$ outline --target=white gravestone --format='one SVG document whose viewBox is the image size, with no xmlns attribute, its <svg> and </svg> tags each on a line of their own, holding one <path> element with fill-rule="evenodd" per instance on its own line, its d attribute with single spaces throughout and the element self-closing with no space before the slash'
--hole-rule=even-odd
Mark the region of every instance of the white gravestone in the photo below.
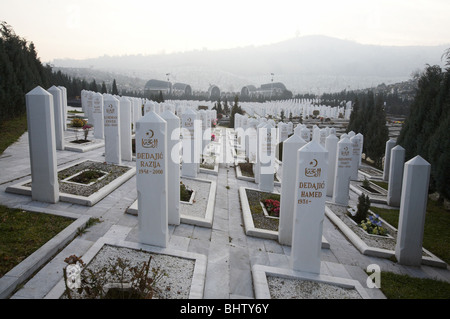
<svg viewBox="0 0 450 319">
<path fill-rule="evenodd" d="M 343 138 L 338 142 L 337 147 L 336 160 L 335 173 L 333 193 L 333 202 L 337 204 L 344 205 L 348 205 L 349 197 L 349 185 L 350 181 L 352 164 L 351 165 L 352 157 L 352 144 L 348 138 Z"/>
<path fill-rule="evenodd" d="M 327 185 L 327 196 L 333 197 L 334 182 L 336 166 L 337 146 L 339 139 L 333 134 L 331 134 L 326 138 L 325 143 L 325 148 L 327 149 L 328 153 L 328 162 Z"/>
<path fill-rule="evenodd" d="M 401 194 L 402 190 L 403 172 L 405 156 L 405 149 L 399 145 L 398 145 L 391 149 L 389 176 L 388 188 L 387 199 L 387 204 L 391 206 L 400 206 Z"/>
<path fill-rule="evenodd" d="M 396 142 L 394 139 L 391 139 L 386 142 L 385 153 L 384 165 L 383 178 L 384 181 L 388 181 L 389 179 L 390 160 L 391 152 L 392 148 L 395 146 Z"/>
<path fill-rule="evenodd" d="M 28 129 L 29 147 L 32 180 L 31 184 L 32 194 L 32 200 L 53 203 L 59 202 L 59 186 L 57 172 L 57 162 L 55 142 L 54 110 L 53 107 L 53 96 L 45 90 L 39 86 L 26 94 L 27 125 Z"/>
<path fill-rule="evenodd" d="M 351 167 L 352 165 L 351 172 L 351 180 L 358 180 L 359 159 L 360 153 L 360 138 L 355 135 L 354 135 L 350 138 L 350 142 L 352 143 L 352 155 Z"/>
<path fill-rule="evenodd" d="M 55 129 L 55 134 L 56 150 L 64 150 L 64 122 L 63 124 L 64 112 L 63 105 L 62 90 L 55 86 L 53 86 L 47 90 L 53 97 L 54 117 Z"/>
<path fill-rule="evenodd" d="M 266 192 L 273 192 L 274 186 L 274 176 L 275 168 L 274 170 L 275 154 L 276 148 L 275 150 L 276 129 L 271 124 L 267 124 L 258 131 L 259 137 L 260 147 L 259 151 L 258 158 L 260 164 L 260 168 L 259 189 Z"/>
<path fill-rule="evenodd" d="M 180 147 L 180 119 L 172 112 L 167 109 L 159 115 L 167 122 L 167 165 L 168 193 L 171 199 L 180 198 L 180 165 L 179 161 Z M 179 200 L 170 200 L 168 203 L 168 223 L 172 225 L 179 225 L 180 223 Z"/>
<path fill-rule="evenodd" d="M 267 122 L 263 121 L 258 125 L 257 124 L 256 133 L 256 162 L 253 166 L 253 168 L 255 179 L 255 183 L 258 184 L 259 184 L 260 178 L 260 152 L 261 152 L 260 147 L 261 142 L 260 141 L 260 132 L 259 130 L 263 127 L 265 127 L 266 123 Z"/>
<path fill-rule="evenodd" d="M 161 247 L 167 247 L 169 234 L 168 231 L 168 218 L 167 157 L 167 145 L 166 141 L 167 127 L 167 123 L 157 114 L 153 111 L 152 110 L 137 122 L 136 135 L 136 175 L 138 199 L 138 211 L 139 233 L 140 242 L 146 244 Z M 179 197 L 175 200 L 179 201 Z"/>
<path fill-rule="evenodd" d="M 362 159 L 363 148 L 364 142 L 364 136 L 360 133 L 356 134 L 356 136 L 360 138 L 359 147 L 359 167 L 361 167 Z"/>
<path fill-rule="evenodd" d="M 88 118 L 88 123 L 92 123 L 94 122 L 92 117 L 93 105 L 93 98 L 94 92 L 90 91 L 88 91 L 86 98 L 86 108 L 87 114 L 85 111 L 85 116 L 89 117 Z"/>
<path fill-rule="evenodd" d="M 104 99 L 104 124 L 105 146 L 105 161 L 108 163 L 120 165 L 121 163 L 121 149 L 120 126 L 120 104 L 119 100 L 111 95 L 106 95 Z"/>
<path fill-rule="evenodd" d="M 95 93 L 93 99 L 93 116 L 94 134 L 94 138 L 99 139 L 104 139 L 104 126 L 103 121 L 104 123 L 103 106 L 103 95 L 100 93 Z"/>
<path fill-rule="evenodd" d="M 399 264 L 413 266 L 420 266 L 422 258 L 422 248 L 425 218 L 428 198 L 428 191 L 431 165 L 420 156 L 417 156 L 404 164 L 403 188 L 402 191 L 400 209 L 399 222 L 395 254 Z"/>
<path fill-rule="evenodd" d="M 309 129 L 305 127 L 303 127 L 300 131 L 300 137 L 307 142 L 309 142 L 311 138 L 311 134 Z"/>
<path fill-rule="evenodd" d="M 280 244 L 287 245 L 291 245 L 292 238 L 293 216 L 295 204 L 295 182 L 296 174 L 295 174 L 297 163 L 297 153 L 300 148 L 307 144 L 298 134 L 294 134 L 283 142 L 283 151 L 282 155 L 283 160 L 282 181 L 281 187 L 280 206 L 279 229 L 278 239 Z"/>
<path fill-rule="evenodd" d="M 63 86 L 58 86 L 58 88 L 62 90 L 63 109 L 63 129 L 66 130 L 67 130 L 67 113 L 68 109 L 67 100 L 67 89 Z"/>
<path fill-rule="evenodd" d="M 121 97 L 119 101 L 120 101 L 120 127 L 121 149 L 121 159 L 127 161 L 132 161 L 132 129 L 131 122 L 132 124 L 131 113 L 131 101 L 126 97 Z"/>
<path fill-rule="evenodd" d="M 196 158 L 197 160 L 198 144 L 195 140 L 194 136 L 195 136 L 196 125 L 197 119 L 197 114 L 192 109 L 188 109 L 181 115 L 182 137 L 182 156 L 183 160 L 182 169 L 182 176 L 191 177 L 196 178 L 198 172 Z"/>
<path fill-rule="evenodd" d="M 327 171 L 328 165 L 328 153 L 317 141 L 312 141 L 301 148 L 298 152 L 297 156 L 295 209 L 293 223 L 293 230 L 291 256 L 291 265 L 294 270 L 320 274 L 320 259 L 325 208 Z"/>
</svg>

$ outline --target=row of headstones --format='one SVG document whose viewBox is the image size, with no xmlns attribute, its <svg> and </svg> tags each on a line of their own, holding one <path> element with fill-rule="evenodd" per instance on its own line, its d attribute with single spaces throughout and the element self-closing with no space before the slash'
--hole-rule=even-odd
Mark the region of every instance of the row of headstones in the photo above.
<svg viewBox="0 0 450 319">
<path fill-rule="evenodd" d="M 158 115 L 153 109 L 136 121 L 136 167 L 139 219 L 139 225 L 142 243 L 165 247 L 168 239 L 168 224 L 180 224 L 179 200 L 168 201 L 168 193 L 175 198 L 179 198 L 180 182 L 179 150 L 181 146 L 180 141 L 180 118 L 167 108 Z M 55 108 L 54 104 L 55 96 L 59 96 L 58 91 L 54 89 L 47 91 L 40 87 L 36 87 L 26 95 L 26 102 L 32 185 L 32 199 L 41 202 L 55 203 L 59 202 L 59 186 L 57 174 L 57 165 L 55 131 L 55 119 L 63 116 L 55 116 Z M 105 123 L 105 137 L 109 137 L 108 126 L 114 127 L 118 137 L 119 120 L 120 115 L 119 111 L 120 105 L 128 105 L 129 100 L 120 101 L 111 95 L 105 95 L 105 116 L 110 122 Z M 182 115 L 184 122 L 188 124 L 181 132 L 184 138 L 188 138 L 190 134 L 190 128 L 189 123 L 195 123 L 196 127 L 201 127 L 198 113 L 191 109 L 187 109 Z M 176 154 L 171 160 L 171 154 Z"/>
<path fill-rule="evenodd" d="M 268 101 L 263 103 L 245 102 L 241 102 L 241 107 L 245 112 L 251 116 L 257 116 L 261 117 L 270 116 L 280 118 L 281 116 L 281 111 L 283 111 L 286 118 L 289 118 L 290 114 L 294 116 L 303 116 L 304 119 L 307 116 L 311 116 L 318 111 L 318 117 L 338 118 L 341 113 L 345 120 L 349 120 L 352 109 L 352 105 L 351 101 L 347 102 L 344 106 L 333 107 L 324 105 L 318 105 L 320 101 L 305 99 L 291 99 L 293 100 L 274 101 L 276 102 Z"/>
<path fill-rule="evenodd" d="M 328 146 L 335 143 L 337 138 L 333 135 L 327 137 L 327 144 L 325 149 L 316 141 L 306 142 L 300 137 L 295 134 L 286 141 L 283 150 L 283 163 L 288 169 L 283 171 L 283 178 L 280 207 L 279 238 L 280 243 L 292 245 L 291 265 L 296 270 L 320 273 L 320 259 L 321 239 L 325 200 L 333 171 L 332 167 L 334 148 Z M 422 259 L 422 244 L 429 182 L 430 166 L 422 157 L 418 156 L 404 164 L 403 186 L 400 207 L 400 213 L 398 233 L 395 254 L 400 264 L 420 266 Z M 352 143 L 347 137 L 343 137 L 337 144 L 334 192 L 333 197 L 333 202 L 337 202 L 336 194 L 341 194 L 341 188 L 345 189 L 346 196 L 348 200 L 348 183 L 350 179 L 350 174 L 348 170 L 351 166 Z M 391 161 L 397 156 L 392 151 Z"/>
<path fill-rule="evenodd" d="M 286 226 L 292 229 L 291 243 L 292 247 L 291 263 L 293 269 L 316 273 L 320 273 L 320 256 L 326 193 L 329 173 L 330 152 L 314 139 L 308 143 L 295 134 L 287 140 L 284 148 L 287 170 L 283 175 L 280 222 L 279 232 L 284 234 Z M 140 241 L 146 244 L 166 247 L 168 242 L 168 223 L 179 224 L 178 200 L 168 202 L 168 194 L 179 197 L 179 162 L 169 159 L 169 150 L 176 149 L 179 142 L 171 137 L 180 126 L 179 118 L 168 109 L 160 115 L 152 111 L 136 122 L 137 159 L 136 164 Z M 55 203 L 59 200 L 59 191 L 57 175 L 53 95 L 39 87 L 26 94 L 26 102 L 32 182 L 32 196 L 33 200 Z M 418 156 L 404 164 L 403 185 L 396 255 L 400 263 L 418 265 L 421 261 L 421 249 L 426 208 L 430 168 L 430 164 Z M 346 162 L 350 162 L 351 142 L 345 136 L 337 145 L 336 159 L 335 190 L 337 185 L 340 158 L 344 158 Z M 327 139 L 334 139 L 332 133 Z M 292 182 L 290 176 L 295 176 Z"/>
<path fill-rule="evenodd" d="M 266 120 L 265 118 L 255 119 L 249 119 L 245 116 L 236 116 L 235 121 L 237 136 L 237 146 L 244 145 L 246 156 L 250 162 L 255 163 L 255 183 L 259 184 L 259 189 L 263 191 L 272 192 L 274 188 L 274 177 L 273 179 L 275 156 L 275 147 L 280 142 L 286 142 L 289 135 L 292 131 L 292 126 L 287 123 L 279 122 L 276 130 L 274 120 Z M 311 140 L 319 143 L 328 150 L 332 156 L 330 159 L 330 168 L 329 181 L 327 189 L 327 196 L 333 196 L 335 193 L 334 201 L 345 206 L 348 202 L 349 186 L 350 180 L 358 180 L 358 169 L 361 164 L 361 160 L 363 145 L 363 135 L 352 131 L 341 135 L 341 148 L 348 150 L 348 156 L 341 157 L 337 166 L 336 159 L 338 138 L 336 137 L 334 128 L 327 128 L 319 129 L 315 124 L 311 131 L 304 125 L 298 124 L 293 131 L 294 135 L 300 137 L 305 144 Z M 283 175 L 285 171 L 289 172 L 289 166 L 283 164 Z M 334 180 L 338 180 L 337 188 L 334 192 Z M 335 177 L 335 169 L 336 165 L 340 170 Z M 246 143 L 239 143 L 243 141 L 244 139 Z M 283 154 L 283 163 L 285 159 Z M 260 171 L 263 166 L 263 172 Z"/>
<path fill-rule="evenodd" d="M 190 107 L 186 107 L 182 105 L 174 105 L 169 103 L 161 104 L 151 101 L 138 98 L 123 96 L 117 96 L 82 90 L 82 105 L 84 111 L 88 118 L 88 122 L 93 123 L 94 129 L 94 137 L 100 139 L 105 139 L 105 161 L 108 163 L 121 164 L 122 160 L 128 161 L 132 161 L 132 134 L 138 120 L 151 111 L 161 115 L 166 110 L 180 114 L 194 112 L 196 116 L 194 120 L 200 123 L 197 133 L 200 132 L 200 138 L 196 138 L 195 141 L 203 141 L 201 145 L 196 145 L 195 150 L 195 162 L 199 163 L 199 158 L 211 138 L 211 124 L 216 118 L 216 110 L 201 110 L 197 112 Z"/>
</svg>

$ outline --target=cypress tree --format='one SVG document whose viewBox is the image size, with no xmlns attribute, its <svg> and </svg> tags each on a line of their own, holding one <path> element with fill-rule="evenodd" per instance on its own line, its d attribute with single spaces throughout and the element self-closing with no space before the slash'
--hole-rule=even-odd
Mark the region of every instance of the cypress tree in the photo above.
<svg viewBox="0 0 450 319">
<path fill-rule="evenodd" d="M 117 86 L 115 78 L 113 81 L 112 88 L 112 93 L 113 95 L 117 95 L 119 94 L 118 91 Z"/>
</svg>

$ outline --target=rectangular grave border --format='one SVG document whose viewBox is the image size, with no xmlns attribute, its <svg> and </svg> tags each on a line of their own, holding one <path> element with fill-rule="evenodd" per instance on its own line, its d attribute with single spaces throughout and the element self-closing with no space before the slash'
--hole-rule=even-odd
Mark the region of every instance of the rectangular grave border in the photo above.
<svg viewBox="0 0 450 319">
<path fill-rule="evenodd" d="M 205 255 L 194 253 L 168 248 L 164 248 L 142 244 L 141 243 L 131 242 L 120 239 L 116 239 L 108 237 L 102 237 L 96 241 L 86 253 L 82 257 L 83 262 L 87 265 L 91 262 L 104 245 L 127 248 L 136 250 L 140 250 L 151 253 L 165 255 L 194 260 L 194 270 L 188 299 L 202 299 L 205 282 L 207 261 L 207 257 Z M 64 279 L 61 279 L 49 293 L 43 299 L 59 299 L 64 294 L 65 288 L 65 284 Z"/>
<path fill-rule="evenodd" d="M 59 196 L 59 200 L 63 202 L 68 202 L 85 206 L 93 206 L 120 186 L 125 182 L 135 175 L 136 169 L 135 167 L 131 167 L 124 165 L 119 165 L 131 168 L 126 172 L 88 197 L 84 196 L 69 194 L 60 192 Z M 32 181 L 32 178 L 27 180 L 7 187 L 5 191 L 11 193 L 31 196 L 31 187 L 24 186 Z M 64 166 L 58 169 L 58 172 L 68 168 L 82 163 L 88 161 L 96 162 L 97 161 L 83 159 L 78 161 Z"/>
<path fill-rule="evenodd" d="M 303 272 L 291 269 L 281 268 L 256 264 L 252 268 L 252 275 L 255 294 L 255 299 L 271 299 L 267 278 L 268 276 L 292 279 L 296 279 L 310 281 L 332 285 L 350 289 L 355 289 L 363 299 L 369 299 L 371 298 L 360 283 L 356 280 L 326 275 Z"/>
<path fill-rule="evenodd" d="M 242 175 L 242 172 L 238 164 L 239 163 L 240 163 L 239 161 L 235 161 L 235 167 L 236 177 L 237 179 L 255 183 L 255 177 L 251 177 Z M 281 179 L 277 172 L 274 173 L 274 174 L 278 181 L 275 181 L 274 179 L 274 186 L 282 187 L 281 186 Z M 254 162 L 253 164 L 255 165 Z"/>
<path fill-rule="evenodd" d="M 101 139 L 94 139 L 87 143 L 83 144 L 79 144 L 71 143 L 66 139 L 64 142 L 64 150 L 67 151 L 77 152 L 82 153 L 90 151 L 105 146 L 105 141 Z M 71 140 L 74 137 L 70 136 Z"/>
<path fill-rule="evenodd" d="M 386 190 L 379 186 L 375 184 L 371 183 L 371 187 L 375 188 L 378 190 L 380 190 L 380 194 L 371 193 L 363 188 L 359 184 L 363 182 L 359 181 L 355 181 L 351 180 L 349 185 L 349 189 L 351 190 L 359 196 L 363 193 L 369 196 L 371 202 L 374 203 L 384 204 L 387 205 L 387 190 Z"/>
<path fill-rule="evenodd" d="M 390 258 L 395 257 L 395 251 L 381 248 L 373 247 L 368 246 L 353 230 L 349 227 L 327 206 L 325 208 L 325 214 L 332 222 L 359 251 L 364 255 L 382 258 Z M 436 256 L 424 248 L 422 248 L 423 252 L 429 256 L 422 256 L 422 264 L 442 268 L 447 268 L 447 264 Z M 394 227 L 383 220 L 383 221 L 389 228 L 396 229 Z"/>
<path fill-rule="evenodd" d="M 198 217 L 180 214 L 180 222 L 186 224 L 204 227 L 208 228 L 212 228 L 216 191 L 217 185 L 215 181 L 197 178 L 191 178 L 182 176 L 183 179 L 190 179 L 211 184 L 209 194 L 207 201 L 207 205 L 204 218 L 200 218 Z M 126 213 L 136 216 L 138 215 L 138 203 L 137 199 L 127 208 Z M 180 200 L 180 205 L 187 205 L 190 203 L 184 203 Z"/>
<path fill-rule="evenodd" d="M 241 203 L 245 232 L 247 236 L 256 237 L 266 239 L 272 239 L 278 241 L 278 231 L 269 230 L 258 228 L 254 226 L 253 220 L 246 192 L 246 190 L 259 191 L 261 190 L 251 188 L 243 187 L 239 187 L 239 195 Z M 326 239 L 322 235 L 322 243 L 321 247 L 324 249 L 329 249 L 330 245 Z M 273 194 L 278 194 L 277 192 Z"/>
<path fill-rule="evenodd" d="M 0 299 L 6 299 L 22 284 L 28 280 L 37 270 L 48 262 L 60 250 L 78 235 L 79 229 L 83 229 L 89 221 L 92 216 L 84 215 L 80 215 L 72 213 L 56 211 L 44 208 L 40 208 L 26 205 L 20 205 L 14 208 L 16 208 L 32 212 L 43 213 L 72 218 L 73 222 L 51 239 L 35 251 L 3 276 L 0 280 Z"/>
</svg>

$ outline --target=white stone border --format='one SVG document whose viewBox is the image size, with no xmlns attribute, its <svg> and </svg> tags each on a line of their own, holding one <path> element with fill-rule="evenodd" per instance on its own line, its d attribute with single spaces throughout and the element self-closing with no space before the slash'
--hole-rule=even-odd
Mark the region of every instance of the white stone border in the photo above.
<svg viewBox="0 0 450 319">
<path fill-rule="evenodd" d="M 3 276 L 0 280 L 0 299 L 6 299 L 13 293 L 15 289 L 29 279 L 38 269 L 44 265 L 61 249 L 78 235 L 78 230 L 84 228 L 92 216 L 84 215 L 80 216 L 80 215 L 56 211 L 23 205 L 21 206 L 15 207 L 26 211 L 56 215 L 74 219 L 74 221 L 68 226 L 51 239 Z"/>
<path fill-rule="evenodd" d="M 244 187 L 239 187 L 239 193 L 241 204 L 244 223 L 245 232 L 247 236 L 257 237 L 260 238 L 278 240 L 278 231 L 267 230 L 255 227 L 254 225 L 252 216 L 246 192 L 247 189 L 262 192 L 257 189 L 248 188 Z M 329 249 L 330 245 L 326 239 L 322 235 L 322 243 L 321 247 L 324 249 Z M 277 192 L 273 194 L 278 194 Z"/>
<path fill-rule="evenodd" d="M 370 299 L 369 295 L 358 281 L 350 279 L 325 275 L 302 272 L 284 268 L 280 268 L 256 264 L 252 268 L 252 273 L 255 295 L 255 299 L 271 299 L 269 287 L 268 288 L 267 276 L 305 280 L 343 287 L 344 288 L 355 289 L 363 299 Z"/>
<path fill-rule="evenodd" d="M 349 188 L 351 190 L 359 196 L 363 193 L 369 195 L 370 200 L 372 203 L 376 203 L 383 204 L 387 205 L 387 191 L 379 186 L 372 183 L 372 185 L 375 185 L 374 189 L 375 188 L 377 187 L 383 190 L 383 193 L 378 194 L 369 192 L 370 191 L 364 190 L 361 186 L 357 185 L 362 182 L 360 181 L 350 181 Z"/>
<path fill-rule="evenodd" d="M 395 257 L 395 251 L 374 247 L 370 247 L 341 220 L 330 208 L 326 206 L 325 211 L 326 216 L 332 221 L 334 225 L 338 227 L 354 246 L 364 255 L 377 257 L 384 258 L 388 258 Z M 422 256 L 422 264 L 442 268 L 447 268 L 447 264 L 436 256 L 424 248 L 422 248 L 425 253 L 431 257 Z M 389 225 L 390 228 L 395 229 L 391 224 L 390 226 L 387 222 L 383 221 L 387 225 Z"/>
<path fill-rule="evenodd" d="M 90 151 L 105 146 L 105 144 L 104 140 L 99 139 L 95 139 L 90 142 L 83 144 L 79 144 L 71 143 L 67 141 L 64 142 L 64 150 L 67 151 L 79 152 L 82 153 Z"/>
<path fill-rule="evenodd" d="M 217 185 L 215 181 L 197 178 L 191 178 L 182 176 L 183 179 L 189 179 L 197 181 L 211 183 L 210 188 L 205 215 L 205 217 L 203 218 L 181 214 L 180 215 L 180 222 L 182 223 L 194 225 L 203 227 L 212 228 L 216 191 Z M 137 199 L 127 208 L 126 213 L 137 216 L 138 214 L 138 204 Z M 180 201 L 180 205 L 183 204 L 188 204 L 188 203 Z"/>
<path fill-rule="evenodd" d="M 129 167 L 130 169 L 126 172 L 88 197 L 64 193 L 60 192 L 59 200 L 64 202 L 68 202 L 85 206 L 93 206 L 120 186 L 125 182 L 135 175 L 136 171 L 136 167 L 131 167 L 124 165 L 120 165 L 118 166 Z M 31 178 L 27 180 L 11 186 L 8 186 L 5 191 L 11 193 L 31 196 L 31 187 L 22 186 L 31 182 Z M 89 160 L 83 159 L 81 160 L 70 164 L 58 169 L 58 172 Z M 90 160 L 89 161 L 95 162 L 97 161 Z"/>
<path fill-rule="evenodd" d="M 194 270 L 188 299 L 202 299 L 205 282 L 207 261 L 207 257 L 204 255 L 166 248 L 157 247 L 134 242 L 130 242 L 120 239 L 115 239 L 108 237 L 101 237 L 82 257 L 83 261 L 87 264 L 94 258 L 104 245 L 108 245 L 139 250 L 152 253 L 177 257 L 181 258 L 194 260 Z M 64 279 L 61 279 L 49 293 L 43 299 L 59 299 L 63 294 L 65 290 L 65 284 Z"/>
<path fill-rule="evenodd" d="M 235 161 L 235 167 L 236 177 L 237 179 L 255 183 L 255 177 L 250 177 L 242 175 L 242 172 L 238 164 L 240 163 L 237 161 Z M 274 180 L 274 186 L 282 187 L 281 186 L 281 179 L 278 174 L 279 173 L 275 172 L 274 175 L 279 180 L 277 181 Z M 252 163 L 253 165 L 255 164 L 253 163 Z"/>
</svg>

